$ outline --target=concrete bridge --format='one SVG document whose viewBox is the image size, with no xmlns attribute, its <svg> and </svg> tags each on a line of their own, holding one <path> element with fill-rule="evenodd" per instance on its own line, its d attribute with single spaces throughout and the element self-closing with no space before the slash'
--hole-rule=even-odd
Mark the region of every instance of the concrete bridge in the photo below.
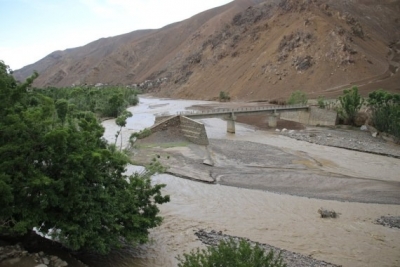
<svg viewBox="0 0 400 267">
<path fill-rule="evenodd" d="M 227 132 L 231 133 L 235 133 L 235 125 L 236 115 L 248 115 L 265 114 L 269 114 L 269 119 L 268 123 L 270 127 L 276 127 L 279 114 L 278 112 L 283 112 L 308 111 L 310 106 L 306 105 L 299 104 L 297 105 L 274 106 L 260 107 L 253 107 L 231 108 L 222 108 L 209 110 L 197 111 L 188 111 L 178 112 L 177 115 L 186 117 L 194 119 L 213 118 L 221 118 L 227 120 Z"/>
</svg>

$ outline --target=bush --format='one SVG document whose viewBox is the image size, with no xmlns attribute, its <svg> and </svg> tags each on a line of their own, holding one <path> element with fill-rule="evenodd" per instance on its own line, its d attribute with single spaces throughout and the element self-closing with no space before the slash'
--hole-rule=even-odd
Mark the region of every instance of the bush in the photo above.
<svg viewBox="0 0 400 267">
<path fill-rule="evenodd" d="M 258 245 L 253 247 L 249 242 L 242 240 L 238 243 L 231 239 L 227 241 L 221 241 L 217 247 L 208 247 L 205 249 L 193 251 L 188 254 L 184 253 L 183 258 L 179 255 L 177 258 L 179 262 L 177 267 L 201 267 L 226 266 L 233 267 L 237 266 L 244 267 L 252 267 L 256 266 L 263 267 L 282 267 L 287 265 L 282 262 L 283 261 L 280 254 L 275 258 L 272 250 L 268 253 Z"/>
<path fill-rule="evenodd" d="M 219 101 L 221 102 L 230 101 L 230 97 L 228 92 L 220 91 L 219 97 Z"/>
<path fill-rule="evenodd" d="M 358 88 L 355 86 L 350 89 L 346 90 L 343 91 L 343 95 L 339 97 L 340 106 L 338 109 L 338 113 L 341 119 L 342 119 L 346 122 L 352 125 L 354 125 L 354 121 L 355 117 L 362 106 L 364 102 L 364 100 L 358 92 Z"/>
<path fill-rule="evenodd" d="M 298 104 L 307 104 L 308 99 L 305 93 L 299 90 L 293 91 L 287 102 L 287 104 L 291 105 Z"/>
<path fill-rule="evenodd" d="M 137 95 L 132 95 L 128 97 L 128 101 L 129 105 L 135 106 L 139 103 L 139 99 Z"/>
<path fill-rule="evenodd" d="M 131 141 L 133 138 L 142 139 L 143 139 L 151 135 L 151 133 L 152 133 L 150 129 L 146 128 L 140 131 L 141 132 L 136 132 L 131 134 L 130 139 Z"/>
<path fill-rule="evenodd" d="M 375 126 L 378 130 L 382 132 L 386 132 L 393 135 L 400 141 L 400 94 L 390 94 L 382 89 L 369 93 L 368 104 L 372 110 L 372 119 Z"/>
<path fill-rule="evenodd" d="M 326 103 L 325 98 L 324 96 L 319 96 L 317 100 L 317 101 L 319 108 L 324 109 L 326 107 Z"/>
</svg>

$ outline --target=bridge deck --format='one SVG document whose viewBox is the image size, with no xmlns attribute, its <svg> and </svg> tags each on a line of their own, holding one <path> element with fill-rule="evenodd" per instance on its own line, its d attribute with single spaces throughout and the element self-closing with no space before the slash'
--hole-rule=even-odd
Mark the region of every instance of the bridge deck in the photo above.
<svg viewBox="0 0 400 267">
<path fill-rule="evenodd" d="M 221 108 L 208 110 L 194 111 L 187 111 L 177 112 L 177 116 L 178 115 L 189 117 L 209 117 L 234 114 L 237 115 L 237 114 L 256 113 L 266 112 L 270 113 L 280 111 L 286 111 L 303 109 L 307 109 L 310 107 L 307 105 L 300 105 L 290 105 L 280 106 L 258 107 L 254 107 L 232 108 Z"/>
</svg>

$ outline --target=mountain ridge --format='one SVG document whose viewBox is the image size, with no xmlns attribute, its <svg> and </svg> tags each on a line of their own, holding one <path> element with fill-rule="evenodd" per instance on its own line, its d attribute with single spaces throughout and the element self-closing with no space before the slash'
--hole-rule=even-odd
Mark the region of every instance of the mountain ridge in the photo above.
<svg viewBox="0 0 400 267">
<path fill-rule="evenodd" d="M 59 87 L 87 84 L 140 85 L 144 91 L 165 97 L 201 99 L 215 99 L 221 91 L 229 92 L 233 99 L 242 100 L 273 99 L 287 97 L 293 90 L 301 90 L 312 96 L 337 96 L 343 88 L 358 84 L 362 93 L 381 88 L 400 93 L 399 61 L 400 47 L 400 0 L 345 0 L 341 1 L 323 0 L 237 0 L 225 5 L 202 12 L 188 19 L 154 30 L 141 30 L 113 37 L 99 39 L 81 47 L 54 52 L 37 62 L 14 72 L 16 79 L 23 80 L 36 69 L 40 75 L 34 85 L 38 87 L 54 86 Z"/>
</svg>

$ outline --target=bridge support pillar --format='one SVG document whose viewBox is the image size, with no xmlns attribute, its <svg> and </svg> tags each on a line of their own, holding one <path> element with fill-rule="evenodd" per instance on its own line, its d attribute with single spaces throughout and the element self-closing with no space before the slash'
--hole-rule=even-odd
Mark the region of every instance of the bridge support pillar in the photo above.
<svg viewBox="0 0 400 267">
<path fill-rule="evenodd" d="M 227 117 L 227 132 L 230 133 L 235 133 L 235 122 L 236 118 L 233 112 Z"/>
<path fill-rule="evenodd" d="M 279 118 L 279 114 L 275 113 L 273 114 L 271 114 L 268 119 L 268 126 L 272 128 L 276 128 L 277 126 L 277 121 Z"/>
</svg>

